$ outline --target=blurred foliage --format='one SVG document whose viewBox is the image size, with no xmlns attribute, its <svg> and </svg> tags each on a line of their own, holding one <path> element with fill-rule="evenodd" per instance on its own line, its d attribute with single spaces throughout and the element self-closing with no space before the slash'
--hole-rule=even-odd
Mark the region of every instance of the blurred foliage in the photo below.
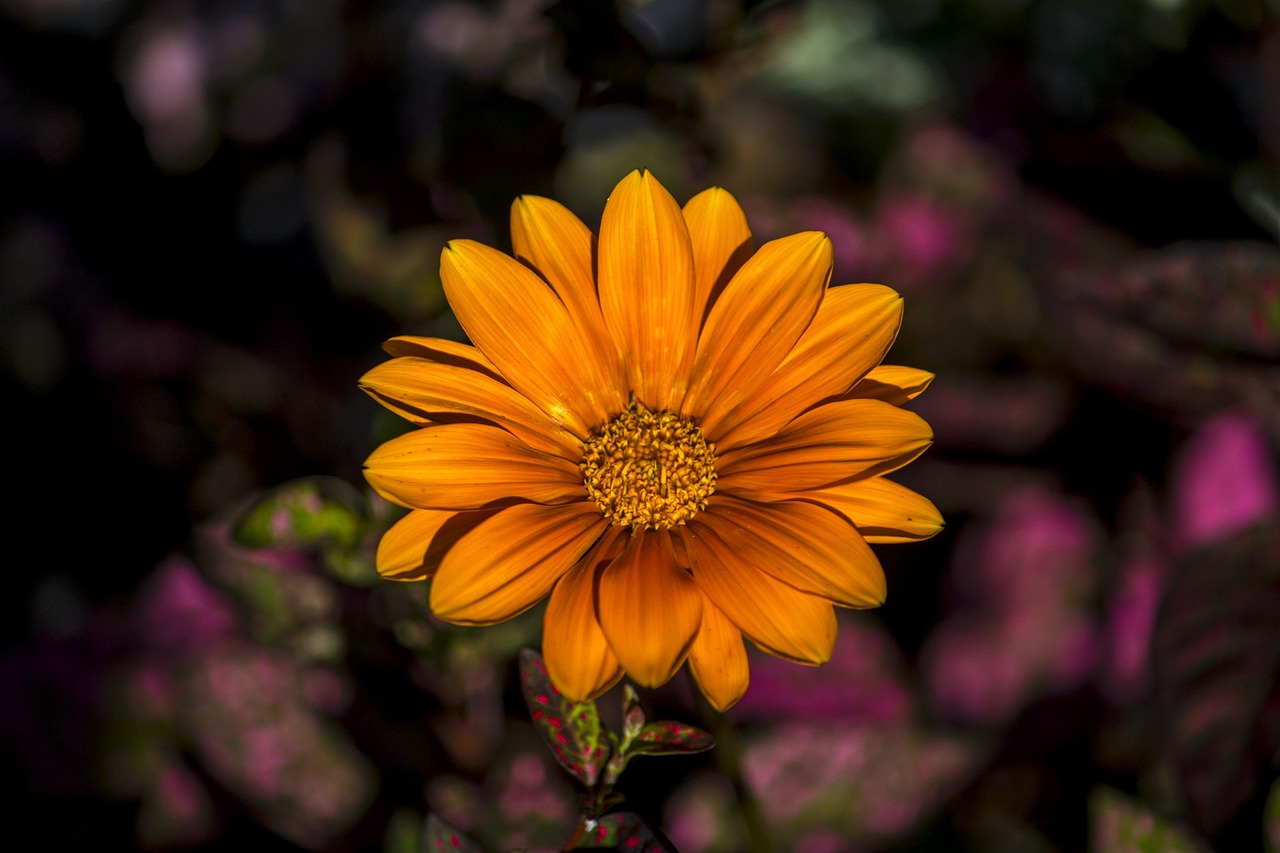
<svg viewBox="0 0 1280 853">
<path fill-rule="evenodd" d="M 494 629 L 457 628 L 431 618 L 423 585 L 379 582 L 372 549 L 398 510 L 359 488 L 362 457 L 401 426 L 356 390 L 380 340 L 399 333 L 463 337 L 439 290 L 438 251 L 457 236 L 506 246 L 508 204 L 521 192 L 556 196 L 594 225 L 610 187 L 630 168 L 648 166 L 681 198 L 718 183 L 742 200 L 758 242 L 805 228 L 827 231 L 836 251 L 835 281 L 885 281 L 907 297 L 906 321 L 890 359 L 939 374 L 914 406 L 936 429 L 937 446 L 901 479 L 938 502 L 949 528 L 936 540 L 883 553 L 892 597 L 880 612 L 844 615 L 832 663 L 809 670 L 754 656 L 752 690 L 728 718 L 740 737 L 745 777 L 780 850 L 1280 850 L 1280 568 L 1280 486 L 1275 455 L 1280 429 L 1280 12 L 1271 0 L 407 0 L 401 3 L 0 0 L 0 380 L 7 395 L 18 513 L 10 527 L 42 550 L 12 574 L 1 666 L 0 743 L 18 820 L 51 847 L 422 851 L 464 833 L 489 850 L 561 848 L 579 817 L 572 779 L 591 785 L 663 736 L 620 687 L 579 732 L 587 747 L 564 773 L 521 702 L 519 651 L 538 639 L 541 608 Z M 578 846 L 635 843 L 734 852 L 747 844 L 732 788 L 704 755 L 631 763 L 617 785 L 632 812 L 603 814 Z M 662 718 L 692 719 L 693 699 L 677 684 L 643 697 Z M 543 708 L 570 721 L 581 709 Z"/>
<path fill-rule="evenodd" d="M 1090 798 L 1090 817 L 1092 832 L 1092 849 L 1106 853 L 1202 853 L 1207 847 L 1184 830 L 1156 816 L 1133 800 L 1111 789 L 1099 788 Z"/>
</svg>

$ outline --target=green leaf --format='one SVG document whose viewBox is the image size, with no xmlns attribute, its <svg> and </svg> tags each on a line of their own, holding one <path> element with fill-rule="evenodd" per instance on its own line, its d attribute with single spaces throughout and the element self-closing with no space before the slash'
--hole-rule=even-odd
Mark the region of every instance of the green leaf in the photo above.
<svg viewBox="0 0 1280 853">
<path fill-rule="evenodd" d="M 322 562 L 329 574 L 338 580 L 353 586 L 373 586 L 380 582 L 374 562 L 364 550 L 330 546 L 321 551 Z"/>
<path fill-rule="evenodd" d="M 605 778 L 606 785 L 614 785 L 631 759 L 638 755 L 692 754 L 708 750 L 715 746 L 715 741 L 710 734 L 693 726 L 672 721 L 645 722 L 645 716 L 633 689 L 628 685 L 624 694 L 624 734 L 607 763 Z"/>
<path fill-rule="evenodd" d="M 595 785 L 610 750 L 594 703 L 575 703 L 563 695 L 552 683 L 540 655 L 531 649 L 524 649 L 520 656 L 520 667 L 522 691 L 535 726 L 547 742 L 558 763 L 589 788 Z"/>
<path fill-rule="evenodd" d="M 470 853 L 485 853 L 481 847 L 465 835 L 435 815 L 430 813 L 425 823 L 422 838 L 421 853 Z"/>
<path fill-rule="evenodd" d="M 384 835 L 382 853 L 422 853 L 425 835 L 425 827 L 422 815 L 415 810 L 408 808 L 402 808 L 395 811 L 387 823 Z"/>
<path fill-rule="evenodd" d="M 365 530 L 364 513 L 359 509 L 363 502 L 358 492 L 345 481 L 327 477 L 312 477 L 289 482 L 277 487 L 252 505 L 233 526 L 232 535 L 238 544 L 251 548 L 275 547 L 280 548 L 334 545 L 344 548 L 352 548 L 360 542 Z"/>
<path fill-rule="evenodd" d="M 665 839 L 661 839 L 635 813 L 620 812 L 603 816 L 597 820 L 587 822 L 585 831 L 571 849 L 579 850 L 620 849 L 642 853 L 679 853 Z"/>
<path fill-rule="evenodd" d="M 637 693 L 631 685 L 627 684 L 624 688 L 623 707 L 623 713 L 624 731 L 623 736 L 624 742 L 629 742 L 639 736 L 646 721 L 646 717 L 640 705 Z"/>
<path fill-rule="evenodd" d="M 1099 853 L 1209 853 L 1209 846 L 1189 832 L 1157 816 L 1139 802 L 1110 788 L 1098 787 L 1091 794 L 1089 803 L 1091 844 L 1090 849 Z"/>
<path fill-rule="evenodd" d="M 694 726 L 672 721 L 656 721 L 643 726 L 638 736 L 628 745 L 627 750 L 630 755 L 692 754 L 709 750 L 715 746 L 715 742 L 710 734 Z"/>
</svg>

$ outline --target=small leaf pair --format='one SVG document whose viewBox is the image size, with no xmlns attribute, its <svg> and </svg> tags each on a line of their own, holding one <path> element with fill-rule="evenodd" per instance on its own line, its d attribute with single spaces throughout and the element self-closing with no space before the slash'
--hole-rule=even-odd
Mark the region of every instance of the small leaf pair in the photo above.
<svg viewBox="0 0 1280 853">
<path fill-rule="evenodd" d="M 588 789 L 593 789 L 602 781 L 604 790 L 598 792 L 597 802 L 602 801 L 632 758 L 638 755 L 689 754 L 705 751 L 715 745 L 709 733 L 689 725 L 672 721 L 647 722 L 635 691 L 629 685 L 625 688 L 623 709 L 624 727 L 621 738 L 603 729 L 595 703 L 575 703 L 563 695 L 551 681 L 541 657 L 536 651 L 525 649 L 521 654 L 520 663 L 522 688 L 532 719 L 559 763 Z"/>
</svg>

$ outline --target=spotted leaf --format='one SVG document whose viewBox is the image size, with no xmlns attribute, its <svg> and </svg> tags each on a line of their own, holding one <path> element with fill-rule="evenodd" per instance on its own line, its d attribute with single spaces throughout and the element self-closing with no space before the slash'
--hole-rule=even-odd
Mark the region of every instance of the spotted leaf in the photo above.
<svg viewBox="0 0 1280 853">
<path fill-rule="evenodd" d="M 624 727 L 623 734 L 624 740 L 629 741 L 638 737 L 646 722 L 646 717 L 639 703 L 638 695 L 633 687 L 629 684 L 624 687 L 623 710 L 623 719 Z"/>
<path fill-rule="evenodd" d="M 533 722 L 546 741 L 558 763 L 588 788 L 594 787 L 609 754 L 607 740 L 594 703 L 575 703 L 563 695 L 552 683 L 540 654 L 530 649 L 524 649 L 520 657 L 520 665 L 522 690 Z"/>
<path fill-rule="evenodd" d="M 603 849 L 631 851 L 638 853 L 677 853 L 674 847 L 645 824 L 638 815 L 628 812 L 619 812 L 603 816 L 597 820 L 589 821 L 585 830 L 571 849 L 584 851 Z"/>
<path fill-rule="evenodd" d="M 481 847 L 461 832 L 432 813 L 427 817 L 422 836 L 421 853 L 486 853 Z"/>
<path fill-rule="evenodd" d="M 656 721 L 643 726 L 639 734 L 629 745 L 627 750 L 630 755 L 639 755 L 690 754 L 705 751 L 714 747 L 716 743 L 710 734 L 693 726 L 672 721 Z"/>
<path fill-rule="evenodd" d="M 1152 658 L 1156 703 L 1169 722 L 1166 748 L 1181 781 L 1190 816 L 1197 827 L 1210 834 L 1219 830 L 1254 796 L 1280 743 L 1280 719 L 1273 710 L 1280 706 L 1280 636 L 1275 627 L 1280 607 L 1280 526 L 1270 519 L 1221 541 L 1202 546 L 1175 563 L 1153 632 Z"/>
</svg>

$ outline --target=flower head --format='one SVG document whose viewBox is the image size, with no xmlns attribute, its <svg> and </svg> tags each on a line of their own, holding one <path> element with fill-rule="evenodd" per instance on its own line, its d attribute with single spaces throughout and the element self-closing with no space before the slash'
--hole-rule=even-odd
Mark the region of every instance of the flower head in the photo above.
<svg viewBox="0 0 1280 853">
<path fill-rule="evenodd" d="M 375 491 L 412 510 L 384 535 L 376 555 L 380 574 L 399 581 L 431 578 L 430 607 L 445 621 L 470 625 L 501 623 L 549 596 L 542 649 L 553 682 L 574 699 L 592 699 L 626 675 L 646 687 L 665 682 L 687 661 L 704 694 L 722 710 L 740 699 L 749 683 L 743 636 L 773 655 L 811 665 L 828 661 L 837 632 L 833 606 L 871 608 L 885 599 L 885 574 L 867 543 L 923 540 L 940 530 L 943 521 L 929 500 L 882 477 L 916 458 L 933 440 L 927 423 L 899 406 L 929 385 L 931 373 L 881 363 L 901 324 L 902 298 L 881 284 L 829 286 L 833 250 L 826 235 L 808 231 L 754 247 L 744 214 L 729 192 L 712 187 L 680 207 L 652 174 L 636 171 L 620 181 L 605 206 L 598 239 L 570 211 L 548 198 L 521 197 L 510 216 L 515 258 L 469 240 L 453 240 L 442 253 L 441 276 L 447 298 L 473 346 L 432 338 L 395 337 L 385 347 L 394 358 L 369 372 L 360 383 L 376 400 L 421 427 L 380 446 L 367 461 L 365 475 Z"/>
</svg>

